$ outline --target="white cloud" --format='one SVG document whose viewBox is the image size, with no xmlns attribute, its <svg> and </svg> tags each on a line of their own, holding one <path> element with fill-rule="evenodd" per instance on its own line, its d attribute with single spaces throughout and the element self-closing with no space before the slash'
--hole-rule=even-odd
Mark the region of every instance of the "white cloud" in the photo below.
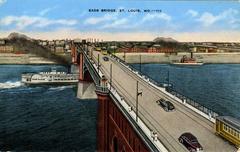
<svg viewBox="0 0 240 152">
<path fill-rule="evenodd" d="M 112 22 L 114 23 L 108 23 L 102 26 L 102 28 L 120 28 L 121 26 L 121 28 L 125 27 L 129 20 L 126 18 L 121 18 L 123 19 L 119 19 Z"/>
<path fill-rule="evenodd" d="M 43 16 L 48 13 L 51 9 L 52 8 L 47 8 L 39 12 L 39 15 L 42 16 Z"/>
<path fill-rule="evenodd" d="M 93 17 L 87 18 L 84 22 L 85 26 L 86 24 L 91 25 L 95 25 L 99 24 L 98 29 L 114 28 L 123 29 L 131 29 L 143 26 L 148 22 L 146 21 L 154 21 L 158 22 L 160 20 L 167 21 L 168 24 L 171 20 L 171 16 L 170 16 L 167 14 L 163 13 L 159 13 L 147 14 L 138 20 L 135 19 L 136 14 L 132 13 L 129 16 L 125 17 L 120 17 L 120 14 L 118 13 L 114 13 L 112 14 L 106 14 L 102 16 L 97 17 Z"/>
<path fill-rule="evenodd" d="M 45 15 L 51 11 L 57 8 L 56 6 L 52 7 L 51 7 L 41 10 L 39 13 L 40 16 L 44 16 Z"/>
<path fill-rule="evenodd" d="M 43 16 L 52 10 L 52 8 L 47 8 L 42 10 L 38 13 L 40 16 Z"/>
<path fill-rule="evenodd" d="M 205 13 L 204 12 L 198 20 L 200 22 L 205 26 L 209 26 L 213 24 L 220 19 L 218 16 L 215 16 L 210 13 L 206 12 Z"/>
<path fill-rule="evenodd" d="M 217 15 L 212 15 L 214 14 L 207 12 L 205 12 L 196 20 L 202 23 L 203 25 L 203 26 L 207 27 L 219 21 L 221 21 L 225 20 L 227 23 L 232 24 L 237 23 L 235 22 L 239 19 L 236 19 L 236 17 L 239 13 L 238 10 L 233 9 L 229 8 L 231 9 L 226 10 L 221 13 L 220 13 Z"/>
<path fill-rule="evenodd" d="M 188 14 L 192 16 L 192 17 L 196 17 L 198 14 L 198 12 L 194 10 L 191 9 L 187 11 L 186 14 Z"/>
<path fill-rule="evenodd" d="M 8 1 L 6 0 L 0 0 L 0 6 L 6 2 Z"/>
<path fill-rule="evenodd" d="M 143 17 L 141 22 L 146 22 L 147 21 L 159 19 L 167 21 L 170 21 L 171 20 L 171 16 L 167 15 L 169 14 L 163 13 L 155 13 L 151 14 L 147 14 Z"/>
<path fill-rule="evenodd" d="M 103 22 L 108 21 L 116 20 L 117 19 L 117 15 L 119 14 L 105 14 L 104 16 L 98 17 L 92 17 L 88 18 L 84 21 L 84 25 L 85 24 L 95 25 Z"/>
<path fill-rule="evenodd" d="M 29 26 L 40 27 L 45 27 L 51 25 L 62 25 L 71 26 L 77 24 L 77 20 L 67 19 L 61 19 L 53 20 L 46 18 L 41 17 L 27 16 L 7 16 L 1 19 L 0 20 L 0 25 L 7 26 L 11 25 L 15 25 L 17 28 L 18 29 L 23 29 Z"/>
</svg>

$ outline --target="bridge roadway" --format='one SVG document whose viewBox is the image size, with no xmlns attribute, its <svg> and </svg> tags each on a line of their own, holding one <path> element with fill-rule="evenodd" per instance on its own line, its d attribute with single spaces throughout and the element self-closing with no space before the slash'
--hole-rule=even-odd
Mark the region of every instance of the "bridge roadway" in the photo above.
<svg viewBox="0 0 240 152">
<path fill-rule="evenodd" d="M 233 152 L 238 150 L 232 145 L 218 136 L 214 134 L 214 124 L 205 118 L 196 113 L 182 104 L 166 95 L 158 89 L 152 86 L 140 78 L 134 73 L 122 65 L 114 59 L 109 58 L 109 61 L 103 61 L 103 56 L 100 52 L 93 51 L 94 60 L 97 61 L 97 54 L 99 54 L 100 66 L 101 70 L 109 80 L 110 74 L 110 64 L 112 64 L 112 84 L 116 89 L 128 103 L 135 111 L 136 99 L 136 82 L 139 81 L 139 88 L 142 92 L 142 96 L 139 96 L 139 118 L 143 120 L 149 128 L 157 132 L 159 139 L 169 151 L 174 152 L 183 152 L 188 151 L 183 145 L 179 143 L 178 138 L 182 133 L 186 132 L 190 132 L 197 137 L 205 152 Z M 172 102 L 175 106 L 176 110 L 172 112 L 166 112 L 155 102 L 161 98 L 163 98 Z"/>
</svg>

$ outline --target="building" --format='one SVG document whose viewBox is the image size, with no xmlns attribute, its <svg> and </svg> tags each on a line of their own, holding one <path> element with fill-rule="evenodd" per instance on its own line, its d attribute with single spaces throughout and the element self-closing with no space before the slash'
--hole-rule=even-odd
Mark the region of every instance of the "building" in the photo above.
<svg viewBox="0 0 240 152">
<path fill-rule="evenodd" d="M 45 41 L 42 40 L 38 41 L 38 44 L 42 46 L 47 46 L 48 45 L 48 41 Z"/>
<path fill-rule="evenodd" d="M 6 45 L 4 46 L 0 46 L 0 53 L 12 53 L 14 50 L 13 46 Z"/>
<path fill-rule="evenodd" d="M 56 46 L 64 46 L 65 44 L 65 40 L 56 40 L 55 43 Z"/>
<path fill-rule="evenodd" d="M 148 53 L 157 53 L 161 51 L 159 51 L 161 47 L 161 45 L 157 44 L 152 45 L 150 48 L 149 46 Z"/>
<path fill-rule="evenodd" d="M 151 47 L 146 51 L 149 53 L 175 53 L 176 52 L 173 48 L 169 48 L 157 46 L 153 46 Z"/>
<path fill-rule="evenodd" d="M 65 50 L 70 50 L 70 45 L 68 44 L 65 45 Z"/>
<path fill-rule="evenodd" d="M 42 41 L 42 46 L 47 46 L 48 44 L 48 42 L 46 41 Z"/>
<path fill-rule="evenodd" d="M 0 45 L 5 45 L 6 44 L 6 40 L 1 39 L 0 41 Z"/>
<path fill-rule="evenodd" d="M 52 46 L 56 43 L 54 41 L 50 41 L 49 40 L 48 45 Z"/>
<path fill-rule="evenodd" d="M 64 53 L 64 47 L 62 46 L 56 46 L 55 49 L 55 53 Z"/>
</svg>

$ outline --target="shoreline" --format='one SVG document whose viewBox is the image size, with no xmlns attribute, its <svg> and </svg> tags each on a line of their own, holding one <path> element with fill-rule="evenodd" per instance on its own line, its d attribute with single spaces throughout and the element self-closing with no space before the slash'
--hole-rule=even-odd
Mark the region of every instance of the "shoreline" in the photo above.
<svg viewBox="0 0 240 152">
<path fill-rule="evenodd" d="M 61 64 L 56 64 L 58 63 L 54 64 L 42 63 L 35 63 L 27 64 L 21 63 L 23 64 L 15 63 L 0 63 L 0 67 L 2 65 L 33 65 L 31 66 L 38 65 L 54 65 L 58 66 L 58 65 L 63 66 L 67 66 L 69 65 Z"/>
<path fill-rule="evenodd" d="M 126 57 L 125 59 L 127 63 L 132 64 L 136 64 L 140 63 L 140 59 L 142 64 L 152 64 L 156 63 L 165 64 L 170 64 L 174 61 L 180 61 L 183 55 L 188 55 L 186 56 L 190 57 L 190 53 L 179 53 L 176 55 L 170 55 L 163 53 L 125 53 Z M 45 58 L 37 56 L 33 54 L 22 54 L 4 53 L 0 54 L 0 65 L 61 65 L 68 66 L 68 65 L 55 62 Z M 240 53 L 237 52 L 233 53 L 194 53 L 193 57 L 199 62 L 203 62 L 205 66 L 205 64 L 240 64 Z M 116 53 L 116 56 L 123 60 L 124 53 Z"/>
<path fill-rule="evenodd" d="M 144 64 L 151 63 L 155 63 L 170 64 L 175 61 L 180 61 L 183 55 L 190 57 L 190 53 L 182 53 L 182 52 L 175 55 L 171 55 L 163 53 L 126 53 L 125 61 L 128 63 L 132 64 L 136 63 L 140 63 L 140 62 Z M 240 64 L 240 53 L 237 52 L 233 53 L 195 53 L 194 52 L 193 57 L 196 58 L 197 62 L 202 62 L 205 64 Z M 124 53 L 116 53 L 116 57 L 117 55 L 120 59 L 124 60 Z"/>
<path fill-rule="evenodd" d="M 0 65 L 55 65 L 53 64 L 58 65 L 58 63 L 50 60 L 43 57 L 38 56 L 33 54 L 22 54 L 6 53 L 0 53 Z"/>
<path fill-rule="evenodd" d="M 227 65 L 231 64 L 235 65 L 239 65 L 240 63 L 205 63 L 201 65 L 181 65 L 173 64 L 165 62 L 158 62 L 160 63 L 153 62 L 150 62 L 146 63 L 140 63 L 143 64 L 162 64 L 175 66 L 184 67 L 189 67 L 187 66 L 195 67 L 196 66 L 197 67 L 206 65 L 219 64 L 219 65 L 221 64 L 225 65 L 223 64 Z M 127 63 L 130 64 L 141 64 L 139 63 Z"/>
</svg>

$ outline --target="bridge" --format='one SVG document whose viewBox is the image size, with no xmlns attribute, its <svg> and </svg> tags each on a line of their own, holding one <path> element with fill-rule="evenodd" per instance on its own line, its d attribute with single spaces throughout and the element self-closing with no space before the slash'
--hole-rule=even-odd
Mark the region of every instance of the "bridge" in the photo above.
<svg viewBox="0 0 240 152">
<path fill-rule="evenodd" d="M 108 56 L 109 61 L 105 61 L 102 54 L 96 51 L 93 44 L 81 43 L 72 43 L 72 62 L 79 65 L 79 79 L 80 83 L 92 81 L 96 87 L 96 92 L 98 99 L 97 134 L 97 151 L 157 151 L 182 152 L 189 151 L 177 140 L 184 132 L 190 132 L 197 137 L 205 152 L 233 152 L 238 150 L 235 147 L 225 140 L 214 134 L 214 128 L 215 118 L 217 114 L 210 110 L 190 100 L 171 90 L 161 87 L 153 81 L 147 77 L 134 70 L 118 58 L 112 55 Z M 165 111 L 155 102 L 162 98 L 171 101 L 175 107 L 175 111 L 167 112 Z"/>
</svg>

